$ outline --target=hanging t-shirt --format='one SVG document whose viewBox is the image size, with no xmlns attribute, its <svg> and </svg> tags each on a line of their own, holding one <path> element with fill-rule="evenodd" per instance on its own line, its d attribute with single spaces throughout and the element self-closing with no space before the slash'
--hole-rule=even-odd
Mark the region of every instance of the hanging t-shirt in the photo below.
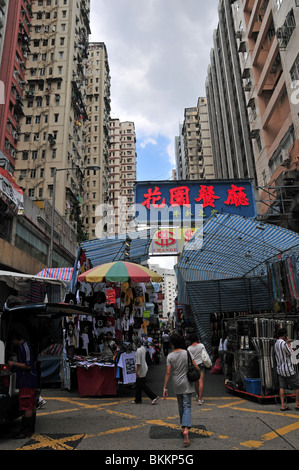
<svg viewBox="0 0 299 470">
<path fill-rule="evenodd" d="M 130 305 L 133 300 L 133 293 L 131 288 L 128 288 L 125 293 L 125 300 L 124 298 L 125 304 L 126 306 Z"/>
<path fill-rule="evenodd" d="M 131 352 L 133 353 L 122 353 L 119 359 L 118 366 L 122 368 L 123 374 L 123 382 L 124 384 L 135 383 L 136 381 L 136 369 L 135 352 Z"/>
</svg>

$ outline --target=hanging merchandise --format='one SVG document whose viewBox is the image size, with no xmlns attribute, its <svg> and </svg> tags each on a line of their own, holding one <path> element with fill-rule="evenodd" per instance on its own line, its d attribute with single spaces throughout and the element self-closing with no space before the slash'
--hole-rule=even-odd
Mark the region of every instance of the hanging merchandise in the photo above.
<svg viewBox="0 0 299 470">
<path fill-rule="evenodd" d="M 255 396 L 259 399 L 279 399 L 279 384 L 276 366 L 275 349 L 274 349 L 277 338 L 277 333 L 280 328 L 286 328 L 291 341 L 298 339 L 299 333 L 299 318 L 293 315 L 267 314 L 269 315 L 251 316 L 244 318 L 238 318 L 230 322 L 228 331 L 227 342 L 227 349 L 225 353 L 224 368 L 226 377 L 225 384 L 228 389 L 244 393 L 248 393 Z M 277 266 L 273 269 L 277 270 Z M 243 340 L 247 337 L 247 341 Z"/>
<path fill-rule="evenodd" d="M 295 256 L 292 256 L 287 258 L 279 260 L 274 263 L 268 264 L 267 269 L 269 288 L 273 300 L 274 312 L 289 312 L 296 311 L 299 298 L 299 286 L 297 268 Z"/>
<path fill-rule="evenodd" d="M 135 352 L 131 352 L 129 353 L 122 353 L 118 361 L 118 368 L 119 366 L 122 370 L 123 378 L 123 383 L 126 384 L 135 383 L 136 381 L 136 367 L 135 356 Z"/>
</svg>

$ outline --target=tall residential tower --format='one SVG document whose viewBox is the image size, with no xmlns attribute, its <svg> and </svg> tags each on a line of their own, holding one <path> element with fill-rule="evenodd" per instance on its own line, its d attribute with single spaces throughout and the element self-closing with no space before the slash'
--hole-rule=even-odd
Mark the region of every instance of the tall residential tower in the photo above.
<svg viewBox="0 0 299 470">
<path fill-rule="evenodd" d="M 18 183 L 29 197 L 37 201 L 41 207 L 44 200 L 53 198 L 54 177 L 56 174 L 56 209 L 69 220 L 76 221 L 79 203 L 83 194 L 84 160 L 86 153 L 86 136 L 84 124 L 88 118 L 86 107 L 86 95 L 87 89 L 86 74 L 87 70 L 90 4 L 90 0 L 46 0 L 40 0 L 33 3 L 31 34 L 29 44 L 30 49 L 26 73 L 26 99 L 24 105 L 24 115 L 21 122 L 21 135 L 18 147 L 17 171 L 16 175 Z"/>
</svg>

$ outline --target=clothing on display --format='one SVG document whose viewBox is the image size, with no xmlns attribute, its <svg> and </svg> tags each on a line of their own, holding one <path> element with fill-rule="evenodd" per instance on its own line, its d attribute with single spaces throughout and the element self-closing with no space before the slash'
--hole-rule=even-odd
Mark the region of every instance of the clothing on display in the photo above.
<svg viewBox="0 0 299 470">
<path fill-rule="evenodd" d="M 90 377 L 99 377 L 100 370 L 109 367 L 114 367 L 115 372 L 114 380 L 121 384 L 131 384 L 136 382 L 136 372 L 135 353 L 132 349 L 133 340 L 135 336 L 147 338 L 149 332 L 153 334 L 154 342 L 150 344 L 145 343 L 147 363 L 151 364 L 155 362 L 160 341 L 160 329 L 157 305 L 153 302 L 158 300 L 153 287 L 149 284 L 130 282 L 100 282 L 94 283 L 78 282 L 76 286 L 76 292 L 67 294 L 64 301 L 75 305 L 88 306 L 92 312 L 91 316 L 73 315 L 64 319 L 65 342 L 64 367 L 65 382 L 69 383 L 71 374 L 67 370 L 66 364 L 71 369 L 81 369 L 77 376 L 78 381 L 84 378 L 85 386 Z M 91 267 L 90 263 L 82 251 L 81 251 L 77 268 L 77 276 Z M 97 366 L 99 370 L 96 374 L 84 375 L 82 369 L 87 370 Z M 147 304 L 150 295 L 151 303 Z"/>
</svg>

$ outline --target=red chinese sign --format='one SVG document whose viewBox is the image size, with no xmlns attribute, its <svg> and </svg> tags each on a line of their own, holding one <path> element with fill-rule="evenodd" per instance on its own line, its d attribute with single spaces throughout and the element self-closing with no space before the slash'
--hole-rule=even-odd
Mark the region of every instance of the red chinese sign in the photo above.
<svg viewBox="0 0 299 470">
<path fill-rule="evenodd" d="M 140 205 L 136 219 L 138 223 L 154 223 L 157 221 L 165 223 L 172 222 L 178 223 L 183 220 L 187 221 L 202 220 L 203 217 L 209 217 L 213 212 L 237 214 L 246 217 L 256 217 L 256 212 L 254 192 L 251 180 L 240 180 L 212 180 L 178 181 L 136 182 L 135 187 L 135 206 Z"/>
<path fill-rule="evenodd" d="M 215 201 L 216 199 L 220 199 L 219 196 L 216 196 L 214 191 L 214 187 L 212 186 L 201 186 L 201 188 L 199 192 L 198 198 L 195 199 L 196 202 L 202 202 L 203 208 L 210 206 L 215 208 Z"/>
<path fill-rule="evenodd" d="M 161 193 L 159 189 L 159 187 L 155 187 L 154 191 L 150 188 L 148 189 L 148 193 L 144 195 L 145 201 L 141 203 L 148 209 L 150 209 L 151 205 L 152 204 L 154 208 L 164 208 L 165 206 L 165 199 L 163 199 L 161 205 L 155 204 L 162 199 L 161 197 Z"/>
<path fill-rule="evenodd" d="M 247 206 L 249 205 L 249 201 L 246 195 L 244 187 L 238 187 L 234 185 L 232 185 L 232 189 L 228 191 L 228 198 L 226 202 L 225 200 L 225 204 L 230 205 L 234 205 L 237 207 L 241 205 L 242 206 Z"/>
</svg>

